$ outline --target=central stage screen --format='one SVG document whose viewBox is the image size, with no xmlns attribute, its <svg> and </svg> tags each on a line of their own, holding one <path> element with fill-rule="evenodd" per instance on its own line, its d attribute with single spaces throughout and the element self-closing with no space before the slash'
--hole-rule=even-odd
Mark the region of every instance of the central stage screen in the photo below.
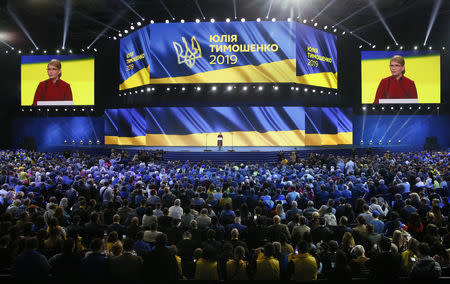
<svg viewBox="0 0 450 284">
<path fill-rule="evenodd" d="M 116 145 L 157 146 L 214 146 L 220 132 L 223 136 L 223 146 L 246 146 L 314 146 L 352 144 L 352 126 L 351 109 L 345 108 L 298 107 L 294 106 L 280 107 L 266 107 L 152 107 L 125 109 L 111 109 L 105 110 L 105 144 Z"/>
<path fill-rule="evenodd" d="M 158 23 L 148 25 L 120 40 L 120 71 L 121 81 L 119 89 L 123 90 L 149 84 L 212 83 L 297 83 L 337 89 L 337 65 L 336 36 L 299 23 L 283 21 L 273 22 L 249 22 Z"/>
</svg>

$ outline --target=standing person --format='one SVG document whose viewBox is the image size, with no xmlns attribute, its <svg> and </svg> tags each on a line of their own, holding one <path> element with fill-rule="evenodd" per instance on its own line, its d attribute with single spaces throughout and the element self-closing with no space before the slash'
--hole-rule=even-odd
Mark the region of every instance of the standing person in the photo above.
<svg viewBox="0 0 450 284">
<path fill-rule="evenodd" d="M 217 145 L 219 149 L 219 151 L 220 151 L 223 144 L 223 136 L 221 132 L 220 132 L 217 137 Z"/>
<path fill-rule="evenodd" d="M 416 87 L 412 80 L 404 76 L 405 72 L 405 61 L 403 57 L 399 55 L 395 55 L 391 58 L 389 67 L 392 76 L 382 79 L 378 86 L 374 102 L 374 104 L 379 104 L 379 99 L 415 99 L 417 103 L 417 98 L 418 99 Z"/>
<path fill-rule="evenodd" d="M 33 106 L 37 106 L 39 101 L 39 105 L 49 105 L 51 101 L 56 101 L 60 104 L 73 105 L 72 91 L 71 90 L 70 84 L 60 79 L 62 75 L 61 68 L 61 62 L 56 59 L 52 59 L 47 66 L 47 72 L 49 79 L 44 81 L 40 82 L 36 90 L 33 101 Z"/>
</svg>

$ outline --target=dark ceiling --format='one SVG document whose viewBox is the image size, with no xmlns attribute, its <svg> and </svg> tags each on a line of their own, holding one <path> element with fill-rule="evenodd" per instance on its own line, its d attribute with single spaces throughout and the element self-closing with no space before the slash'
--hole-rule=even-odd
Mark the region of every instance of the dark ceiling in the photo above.
<svg viewBox="0 0 450 284">
<path fill-rule="evenodd" d="M 193 21 L 197 18 L 207 20 L 214 18 L 218 21 L 223 21 L 227 18 L 234 20 L 236 14 L 237 19 L 244 17 L 249 20 L 254 20 L 259 17 L 263 20 L 267 17 L 283 20 L 289 18 L 311 19 L 315 17 L 320 27 L 334 24 L 345 19 L 338 27 L 339 33 L 345 30 L 352 31 L 363 39 L 379 46 L 392 45 L 394 42 L 370 4 L 373 1 L 383 17 L 397 42 L 406 46 L 421 45 L 424 41 L 434 4 L 440 0 L 240 0 L 0 0 L 0 49 L 8 49 L 8 45 L 18 49 L 34 49 L 34 45 L 14 18 L 18 18 L 38 48 L 44 49 L 61 48 L 63 40 L 66 7 L 71 10 L 65 47 L 77 49 L 86 47 L 99 37 L 95 44 L 100 46 L 103 42 L 117 35 L 119 30 L 129 29 L 131 24 L 141 20 L 138 14 L 145 18 L 144 25 L 152 19 L 156 22 L 171 21 Z M 449 39 L 450 1 L 441 0 L 441 5 L 429 37 L 429 44 L 437 46 L 448 46 Z M 358 11 L 355 15 L 347 19 L 346 18 Z M 315 16 L 323 10 L 322 14 Z"/>
</svg>

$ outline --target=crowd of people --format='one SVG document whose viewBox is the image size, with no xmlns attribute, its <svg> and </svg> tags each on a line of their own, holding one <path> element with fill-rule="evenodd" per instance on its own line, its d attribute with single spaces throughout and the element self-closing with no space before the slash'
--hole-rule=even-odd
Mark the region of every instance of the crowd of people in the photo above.
<svg viewBox="0 0 450 284">
<path fill-rule="evenodd" d="M 319 279 L 438 279 L 449 274 L 450 235 L 448 229 L 449 209 L 448 194 L 449 168 L 447 152 L 386 153 L 382 155 L 344 156 L 311 154 L 303 160 L 291 152 L 289 158 L 262 164 L 229 162 L 218 164 L 210 162 L 164 161 L 162 150 L 156 155 L 142 150 L 134 154 L 112 150 L 109 156 L 95 156 L 82 153 L 44 153 L 22 150 L 2 150 L 0 156 L 0 274 L 8 274 L 14 279 L 52 279 L 78 282 L 110 280 L 142 283 L 147 280 L 285 280 L 308 281 Z"/>
</svg>

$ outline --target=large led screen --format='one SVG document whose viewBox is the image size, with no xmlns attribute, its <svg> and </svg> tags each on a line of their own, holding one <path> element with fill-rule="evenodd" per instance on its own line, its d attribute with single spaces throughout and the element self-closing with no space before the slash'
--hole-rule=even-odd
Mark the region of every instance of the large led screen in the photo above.
<svg viewBox="0 0 450 284">
<path fill-rule="evenodd" d="M 441 91 L 440 80 L 440 53 L 437 51 L 363 51 L 361 54 L 361 70 L 362 104 L 381 104 L 388 103 L 393 104 L 440 103 L 440 95 Z"/>
<path fill-rule="evenodd" d="M 252 107 L 151 107 L 120 109 L 105 109 L 105 144 L 116 145 L 167 146 L 216 146 L 218 134 L 222 134 L 224 146 L 315 146 L 352 144 L 352 110 L 348 108 L 326 107 L 307 107 L 291 106 L 281 107 L 256 106 Z"/>
<path fill-rule="evenodd" d="M 94 57 L 90 55 L 36 55 L 32 56 L 21 56 L 21 106 L 50 106 L 73 105 L 94 105 Z"/>
<path fill-rule="evenodd" d="M 337 89 L 337 67 L 336 36 L 295 22 L 281 21 L 277 22 L 250 22 L 158 23 L 148 25 L 120 40 L 120 61 L 119 65 L 121 80 L 119 89 L 123 90 L 149 84 L 206 83 L 248 83 L 252 82 L 267 83 L 298 83 Z"/>
</svg>

